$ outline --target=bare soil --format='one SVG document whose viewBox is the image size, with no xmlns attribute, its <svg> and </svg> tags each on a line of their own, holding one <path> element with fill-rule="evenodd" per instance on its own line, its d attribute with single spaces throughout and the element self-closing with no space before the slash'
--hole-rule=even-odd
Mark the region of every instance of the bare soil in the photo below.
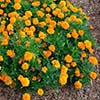
<svg viewBox="0 0 100 100">
<path fill-rule="evenodd" d="M 96 51 L 96 53 L 95 53 L 98 59 L 99 59 L 99 63 L 96 67 L 96 71 L 98 75 L 98 78 L 94 81 L 90 84 L 92 85 L 87 86 L 80 90 L 76 90 L 71 86 L 67 86 L 60 89 L 56 91 L 48 89 L 47 88 L 46 95 L 42 97 L 37 96 L 39 95 L 33 94 L 32 95 L 32 100 L 100 100 L 100 0 L 69 0 L 71 1 L 75 4 L 73 5 L 78 5 L 82 7 L 87 14 L 88 15 L 90 16 L 90 25 L 91 23 L 94 27 L 94 30 L 90 33 L 92 33 L 95 38 L 96 36 L 97 42 L 98 40 L 99 47 Z M 4 83 L 0 82 L 0 100 L 21 100 L 22 93 L 18 90 L 19 91 L 13 91 L 15 90 L 8 88 L 10 87 L 5 87 L 4 89 L 3 84 Z"/>
</svg>

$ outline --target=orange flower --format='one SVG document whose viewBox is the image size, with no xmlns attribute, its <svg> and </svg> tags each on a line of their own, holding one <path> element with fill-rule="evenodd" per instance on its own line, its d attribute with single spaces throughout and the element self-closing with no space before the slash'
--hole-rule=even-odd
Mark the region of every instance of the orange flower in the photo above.
<svg viewBox="0 0 100 100">
<path fill-rule="evenodd" d="M 37 30 L 36 29 L 35 26 L 31 26 L 30 29 L 33 33 Z"/>
<path fill-rule="evenodd" d="M 45 93 L 44 92 L 42 88 L 40 88 L 39 90 L 38 88 L 37 94 L 41 96 Z"/>
<path fill-rule="evenodd" d="M 43 51 L 44 56 L 46 57 L 50 57 L 52 54 L 53 53 L 49 50 L 45 51 Z"/>
<path fill-rule="evenodd" d="M 55 68 L 59 69 L 60 67 L 60 62 L 57 60 L 52 60 L 52 62 L 51 62 Z"/>
<path fill-rule="evenodd" d="M 67 38 L 71 38 L 71 34 L 69 33 L 67 33 L 66 36 Z"/>
<path fill-rule="evenodd" d="M 84 58 L 86 57 L 86 53 L 84 52 L 82 52 L 81 57 Z"/>
<path fill-rule="evenodd" d="M 44 15 L 44 13 L 43 12 L 39 10 L 38 12 L 37 10 L 37 14 L 39 17 L 43 17 Z"/>
<path fill-rule="evenodd" d="M 52 10 L 48 7 L 47 6 L 45 10 L 47 11 L 45 12 L 50 12 Z"/>
<path fill-rule="evenodd" d="M 69 53 L 68 55 L 66 55 L 64 59 L 65 59 L 66 62 L 71 63 L 73 59 L 71 55 L 70 57 Z"/>
<path fill-rule="evenodd" d="M 64 14 L 62 13 L 58 13 L 58 18 L 62 18 L 60 19 L 64 18 Z"/>
<path fill-rule="evenodd" d="M 66 74 L 68 70 L 68 68 L 67 67 L 63 65 L 61 68 L 61 73 Z"/>
<path fill-rule="evenodd" d="M 28 70 L 29 68 L 29 64 L 27 63 L 23 63 L 21 67 L 22 67 L 23 70 Z"/>
<path fill-rule="evenodd" d="M 85 46 L 83 42 L 78 42 L 78 47 L 83 50 L 85 49 Z"/>
<path fill-rule="evenodd" d="M 30 80 L 26 77 L 24 77 L 20 79 L 20 81 L 23 87 L 28 87 L 30 84 Z"/>
<path fill-rule="evenodd" d="M 77 65 L 77 63 L 75 62 L 71 62 L 71 66 L 74 67 L 78 66 Z"/>
<path fill-rule="evenodd" d="M 76 68 L 75 71 L 75 76 L 79 77 L 81 73 L 80 72 L 79 68 Z"/>
<path fill-rule="evenodd" d="M 15 54 L 14 50 L 7 50 L 6 54 L 7 52 L 7 56 L 8 56 L 12 58 L 16 55 Z"/>
<path fill-rule="evenodd" d="M 48 47 L 50 51 L 54 52 L 55 50 L 55 46 L 53 45 L 51 45 Z"/>
<path fill-rule="evenodd" d="M 72 33 L 72 37 L 75 39 L 78 39 L 78 34 L 75 29 L 74 31 L 73 29 Z"/>
<path fill-rule="evenodd" d="M 37 79 L 36 75 L 35 77 L 34 75 L 32 78 L 33 81 L 36 81 Z"/>
<path fill-rule="evenodd" d="M 50 8 L 53 9 L 56 7 L 56 3 L 55 5 L 54 3 L 50 5 Z"/>
<path fill-rule="evenodd" d="M 74 12 L 78 12 L 78 8 L 74 7 L 73 7 L 70 9 Z"/>
<path fill-rule="evenodd" d="M 21 38 L 22 36 L 22 38 L 26 36 L 25 32 L 24 31 L 20 31 L 19 34 Z"/>
<path fill-rule="evenodd" d="M 35 59 L 35 55 L 31 52 L 27 51 L 28 52 L 25 52 L 24 56 L 24 60 L 27 61 L 28 61 L 32 60 L 33 56 Z"/>
<path fill-rule="evenodd" d="M 39 34 L 39 38 L 41 39 L 45 39 L 46 38 L 46 34 L 44 32 L 40 31 Z"/>
<path fill-rule="evenodd" d="M 93 79 L 96 79 L 97 78 L 97 74 L 94 72 L 90 72 L 89 76 Z"/>
<path fill-rule="evenodd" d="M 10 19 L 10 23 L 13 24 L 16 22 L 16 18 L 15 17 L 11 17 Z"/>
<path fill-rule="evenodd" d="M 68 22 L 64 22 L 63 20 L 60 24 L 63 29 L 67 30 L 69 27 L 69 26 Z"/>
<path fill-rule="evenodd" d="M 38 6 L 36 7 L 40 6 L 40 1 L 33 1 L 32 4 L 32 6 Z"/>
<path fill-rule="evenodd" d="M 7 26 L 7 30 L 10 31 L 14 30 L 13 29 L 13 25 L 12 24 L 8 24 Z"/>
<path fill-rule="evenodd" d="M 8 45 L 8 39 L 3 39 L 1 43 L 1 45 L 5 46 Z"/>
<path fill-rule="evenodd" d="M 3 15 L 4 12 L 1 8 L 0 11 L 0 15 Z"/>
<path fill-rule="evenodd" d="M 24 93 L 22 97 L 22 100 L 31 100 L 30 94 L 28 93 Z"/>
<path fill-rule="evenodd" d="M 35 25 L 39 24 L 39 22 L 38 18 L 33 18 L 32 23 L 33 21 L 34 26 Z"/>
<path fill-rule="evenodd" d="M 59 4 L 60 6 L 61 7 L 66 6 L 66 1 L 62 0 L 62 2 L 61 0 Z"/>
<path fill-rule="evenodd" d="M 79 30 L 78 32 L 80 36 L 83 36 L 84 35 L 84 31 L 83 30 Z"/>
<path fill-rule="evenodd" d="M 20 10 L 21 8 L 21 7 L 20 3 L 15 3 L 13 7 L 14 7 L 15 10 Z"/>
<path fill-rule="evenodd" d="M 74 84 L 75 88 L 78 89 L 82 88 L 82 83 L 80 81 L 76 81 Z"/>
<path fill-rule="evenodd" d="M 43 66 L 45 67 L 42 67 L 42 72 L 46 73 L 48 71 L 47 67 Z"/>
<path fill-rule="evenodd" d="M 48 28 L 47 31 L 49 34 L 54 34 L 54 32 L 55 32 L 53 28 Z"/>
<path fill-rule="evenodd" d="M 88 59 L 91 64 L 96 65 L 98 64 L 98 61 L 96 57 L 92 56 L 91 55 Z"/>
<path fill-rule="evenodd" d="M 22 1 L 20 0 L 14 0 L 15 3 L 20 3 Z"/>
<path fill-rule="evenodd" d="M 0 55 L 0 62 L 2 62 L 4 60 L 2 55 L 1 57 Z"/>
</svg>

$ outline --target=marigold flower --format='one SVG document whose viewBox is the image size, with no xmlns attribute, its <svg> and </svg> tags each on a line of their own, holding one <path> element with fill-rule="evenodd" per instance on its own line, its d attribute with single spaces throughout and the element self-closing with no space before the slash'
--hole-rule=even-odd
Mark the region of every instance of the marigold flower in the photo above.
<svg viewBox="0 0 100 100">
<path fill-rule="evenodd" d="M 45 51 L 43 51 L 44 56 L 46 57 L 50 57 L 52 54 L 53 53 L 49 50 Z"/>
<path fill-rule="evenodd" d="M 74 7 L 73 7 L 70 9 L 74 12 L 78 12 L 78 8 Z"/>
<path fill-rule="evenodd" d="M 39 10 L 38 12 L 37 10 L 37 14 L 39 17 L 43 17 L 44 15 L 44 13 L 43 12 Z"/>
<path fill-rule="evenodd" d="M 86 53 L 84 52 L 82 52 L 81 57 L 84 58 L 86 57 Z"/>
<path fill-rule="evenodd" d="M 41 39 L 45 39 L 46 38 L 46 34 L 44 32 L 40 31 L 39 34 L 39 38 Z"/>
<path fill-rule="evenodd" d="M 61 27 L 66 30 L 70 27 L 69 26 L 68 22 L 64 22 L 64 21 L 60 23 Z"/>
<path fill-rule="evenodd" d="M 87 40 L 85 40 L 84 43 L 86 48 L 89 49 L 93 46 L 92 45 L 91 41 Z"/>
<path fill-rule="evenodd" d="M 82 83 L 80 81 L 76 81 L 74 84 L 75 88 L 78 89 L 82 88 Z"/>
<path fill-rule="evenodd" d="M 75 70 L 75 76 L 79 77 L 81 73 L 80 74 L 80 70 L 81 69 L 77 68 Z"/>
<path fill-rule="evenodd" d="M 55 4 L 51 4 L 50 7 L 52 9 L 53 9 L 57 6 Z"/>
<path fill-rule="evenodd" d="M 27 61 L 33 60 L 31 59 L 35 57 L 35 56 L 32 52 L 26 51 L 28 52 L 25 52 L 24 56 L 24 60 Z"/>
<path fill-rule="evenodd" d="M 6 55 L 12 58 L 16 55 L 15 54 L 14 50 L 7 50 L 6 54 L 8 54 Z"/>
<path fill-rule="evenodd" d="M 2 62 L 4 60 L 2 55 L 1 57 L 0 55 L 0 62 Z"/>
<path fill-rule="evenodd" d="M 15 3 L 13 7 L 14 7 L 15 10 L 20 10 L 21 8 L 21 7 L 20 3 Z"/>
<path fill-rule="evenodd" d="M 48 28 L 47 31 L 49 34 L 54 34 L 54 32 L 55 32 L 53 28 Z"/>
<path fill-rule="evenodd" d="M 66 74 L 68 70 L 68 68 L 67 67 L 63 65 L 61 68 L 61 73 Z"/>
<path fill-rule="evenodd" d="M 67 33 L 66 36 L 67 38 L 71 38 L 71 34 L 69 33 Z"/>
<path fill-rule="evenodd" d="M 39 24 L 39 22 L 38 18 L 33 18 L 32 23 L 33 21 L 34 26 L 35 25 Z"/>
<path fill-rule="evenodd" d="M 50 63 L 52 63 L 54 67 L 59 69 L 60 67 L 60 62 L 57 60 L 52 60 L 52 62 Z"/>
<path fill-rule="evenodd" d="M 83 30 L 79 30 L 78 33 L 81 37 L 82 36 L 84 35 L 84 31 Z"/>
<path fill-rule="evenodd" d="M 65 85 L 66 85 L 68 77 L 68 74 L 60 74 L 59 82 L 62 86 Z"/>
<path fill-rule="evenodd" d="M 96 57 L 92 56 L 91 55 L 88 59 L 91 64 L 96 65 L 98 64 L 98 61 Z"/>
<path fill-rule="evenodd" d="M 44 91 L 41 87 L 39 90 L 38 88 L 37 94 L 41 96 L 44 94 Z"/>
<path fill-rule="evenodd" d="M 55 50 L 55 46 L 53 45 L 51 45 L 48 47 L 50 51 L 54 52 Z"/>
<path fill-rule="evenodd" d="M 64 59 L 65 59 L 66 62 L 71 63 L 73 59 L 71 55 L 67 54 L 69 55 L 66 55 Z"/>
<path fill-rule="evenodd" d="M 46 73 L 48 70 L 48 68 L 44 66 L 43 68 L 42 66 L 42 72 Z"/>
<path fill-rule="evenodd" d="M 85 49 L 85 44 L 82 42 L 78 42 L 78 47 L 83 50 Z"/>
<path fill-rule="evenodd" d="M 97 78 L 97 74 L 94 72 L 90 72 L 89 75 L 92 79 L 96 79 Z"/>
<path fill-rule="evenodd" d="M 36 81 L 37 79 L 36 75 L 35 77 L 34 75 L 32 78 L 33 81 Z"/>
<path fill-rule="evenodd" d="M 62 18 L 60 19 L 64 18 L 64 14 L 62 13 L 58 13 L 58 18 Z"/>
<path fill-rule="evenodd" d="M 31 100 L 30 94 L 28 93 L 24 93 L 22 97 L 22 100 Z"/>
<path fill-rule="evenodd" d="M 15 17 L 11 17 L 10 19 L 10 23 L 13 24 L 16 22 L 16 18 Z"/>
<path fill-rule="evenodd" d="M 30 11 L 26 11 L 25 13 L 25 17 L 26 15 L 29 19 L 32 15 L 32 12 Z"/>
<path fill-rule="evenodd" d="M 78 66 L 77 65 L 77 63 L 75 62 L 71 62 L 71 66 L 74 67 Z"/>
<path fill-rule="evenodd" d="M 3 15 L 4 12 L 1 8 L 0 11 L 0 15 Z"/>
<path fill-rule="evenodd" d="M 29 64 L 25 62 L 26 63 L 23 63 L 21 67 L 22 67 L 23 70 L 28 70 L 29 68 Z"/>
<path fill-rule="evenodd" d="M 22 1 L 20 0 L 14 0 L 15 3 L 20 3 Z"/>
<path fill-rule="evenodd" d="M 7 39 L 3 39 L 1 43 L 1 45 L 6 46 L 8 45 L 9 40 Z"/>
<path fill-rule="evenodd" d="M 74 31 L 73 29 L 72 33 L 72 37 L 75 39 L 78 39 L 78 34 L 75 29 Z"/>
<path fill-rule="evenodd" d="M 12 24 L 8 24 L 7 26 L 7 30 L 10 31 L 14 30 L 13 29 L 13 25 Z"/>
<path fill-rule="evenodd" d="M 25 24 L 26 26 L 30 26 L 31 25 L 31 21 L 29 20 L 25 20 Z"/>
<path fill-rule="evenodd" d="M 66 1 L 63 0 L 59 2 L 60 7 L 66 6 Z"/>
<path fill-rule="evenodd" d="M 33 1 L 32 4 L 32 6 L 38 6 L 36 7 L 40 6 L 40 1 Z"/>
</svg>

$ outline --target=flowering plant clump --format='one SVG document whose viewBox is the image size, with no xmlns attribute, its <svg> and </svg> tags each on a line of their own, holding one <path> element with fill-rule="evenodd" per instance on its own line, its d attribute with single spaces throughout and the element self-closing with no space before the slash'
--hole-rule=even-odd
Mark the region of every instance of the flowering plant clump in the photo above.
<svg viewBox="0 0 100 100">
<path fill-rule="evenodd" d="M 73 84 L 77 89 L 82 88 L 82 86 L 88 83 L 93 79 L 96 79 L 97 75 L 94 71 L 95 67 L 93 66 L 98 64 L 98 61 L 94 55 L 94 49 L 93 49 L 96 45 L 95 39 L 91 36 L 90 32 L 90 28 L 94 27 L 89 27 L 88 23 L 89 17 L 85 14 L 81 8 L 73 5 L 69 2 L 64 0 L 59 0 L 55 1 L 51 0 L 0 0 L 0 80 L 4 82 L 4 83 L 12 88 L 18 89 L 22 89 L 25 93 L 22 98 L 24 100 L 30 100 L 30 96 L 27 92 L 36 91 L 41 97 L 44 93 L 43 87 L 48 87 L 57 88 L 65 85 L 68 83 Z"/>
</svg>

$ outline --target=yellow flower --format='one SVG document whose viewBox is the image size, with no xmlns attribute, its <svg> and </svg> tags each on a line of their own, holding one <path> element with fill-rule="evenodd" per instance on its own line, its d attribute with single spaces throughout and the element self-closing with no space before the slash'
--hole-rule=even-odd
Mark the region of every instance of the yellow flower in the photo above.
<svg viewBox="0 0 100 100">
<path fill-rule="evenodd" d="M 51 9 L 55 9 L 56 5 L 57 4 L 51 4 L 50 7 Z"/>
<path fill-rule="evenodd" d="M 78 47 L 83 50 L 85 49 L 85 44 L 82 42 L 78 42 Z"/>
<path fill-rule="evenodd" d="M 72 33 L 72 37 L 75 39 L 78 39 L 78 34 L 75 29 L 74 31 L 73 29 Z"/>
<path fill-rule="evenodd" d="M 78 12 L 78 8 L 74 7 L 73 7 L 70 9 L 74 12 Z"/>
<path fill-rule="evenodd" d="M 14 7 L 15 10 L 20 10 L 21 8 L 21 7 L 20 3 L 15 3 L 13 7 Z"/>
<path fill-rule="evenodd" d="M 15 3 L 20 3 L 22 1 L 20 0 L 14 0 Z"/>
<path fill-rule="evenodd" d="M 60 62 L 57 60 L 52 60 L 52 62 L 51 62 L 55 68 L 59 69 L 60 67 Z"/>
<path fill-rule="evenodd" d="M 30 94 L 28 93 L 24 93 L 22 97 L 22 100 L 31 100 Z"/>
<path fill-rule="evenodd" d="M 82 88 L 82 83 L 80 81 L 76 81 L 74 84 L 75 88 L 78 89 Z"/>
<path fill-rule="evenodd" d="M 33 81 L 36 81 L 37 79 L 36 75 L 35 77 L 34 75 L 32 78 Z"/>
<path fill-rule="evenodd" d="M 50 51 L 54 52 L 55 50 L 55 46 L 53 45 L 51 45 L 48 47 Z"/>
<path fill-rule="evenodd" d="M 66 36 L 67 38 L 71 38 L 71 34 L 69 33 L 67 33 Z"/>
<path fill-rule="evenodd" d="M 60 19 L 64 18 L 64 14 L 62 13 L 58 13 L 58 18 L 62 18 Z"/>
<path fill-rule="evenodd" d="M 84 52 L 82 52 L 81 57 L 84 58 L 86 57 L 86 53 Z"/>
<path fill-rule="evenodd" d="M 50 12 L 52 10 L 48 7 L 47 6 L 45 10 L 47 11 L 45 12 Z"/>
<path fill-rule="evenodd" d="M 97 74 L 94 72 L 90 72 L 89 75 L 92 79 L 96 79 L 97 78 Z"/>
<path fill-rule="evenodd" d="M 91 41 L 87 40 L 85 40 L 84 43 L 86 48 L 89 49 L 93 46 L 92 45 Z"/>
<path fill-rule="evenodd" d="M 59 82 L 62 86 L 65 85 L 66 85 L 68 77 L 68 74 L 60 74 Z"/>
<path fill-rule="evenodd" d="M 31 59 L 36 57 L 35 56 L 32 52 L 26 51 L 28 52 L 25 52 L 24 56 L 24 60 L 27 61 L 33 60 Z"/>
<path fill-rule="evenodd" d="M 41 11 L 39 9 L 36 13 L 39 17 L 43 17 L 44 15 L 45 14 Z"/>
<path fill-rule="evenodd" d="M 4 60 L 2 55 L 1 57 L 0 55 L 0 62 L 2 62 Z"/>
<path fill-rule="evenodd" d="M 66 57 L 64 58 L 67 63 L 71 63 L 73 59 L 71 55 L 67 54 L 69 55 L 64 56 Z"/>
<path fill-rule="evenodd" d="M 42 72 L 46 73 L 48 70 L 48 68 L 44 66 L 43 68 L 42 66 Z"/>
<path fill-rule="evenodd" d="M 75 15 L 71 15 L 70 18 L 71 21 L 76 21 L 76 16 Z"/>
<path fill-rule="evenodd" d="M 46 26 L 46 22 L 42 21 L 43 22 L 39 22 L 39 27 L 43 27 Z"/>
<path fill-rule="evenodd" d="M 29 64 L 27 63 L 23 63 L 21 67 L 22 67 L 23 70 L 28 70 L 29 68 Z"/>
<path fill-rule="evenodd" d="M 4 12 L 3 9 L 0 9 L 0 15 L 3 15 Z"/>
<path fill-rule="evenodd" d="M 98 61 L 96 57 L 92 56 L 91 55 L 88 59 L 91 64 L 96 65 L 98 64 Z"/>
<path fill-rule="evenodd" d="M 25 37 L 26 35 L 24 31 L 20 31 L 19 33 L 20 37 Z"/>
<path fill-rule="evenodd" d="M 25 24 L 26 26 L 30 26 L 31 25 L 31 21 L 29 20 L 25 20 Z"/>
<path fill-rule="evenodd" d="M 11 17 L 10 19 L 10 23 L 13 24 L 16 22 L 16 18 L 15 17 Z"/>
<path fill-rule="evenodd" d="M 6 55 L 12 58 L 16 55 L 15 54 L 14 50 L 7 50 L 6 54 L 8 54 Z"/>
<path fill-rule="evenodd" d="M 30 11 L 26 11 L 25 13 L 25 17 L 26 15 L 29 19 L 32 15 L 32 12 Z"/>
<path fill-rule="evenodd" d="M 37 94 L 41 96 L 44 94 L 44 91 L 41 87 L 39 90 L 38 88 Z"/>
<path fill-rule="evenodd" d="M 66 74 L 68 70 L 68 68 L 67 67 L 63 65 L 61 68 L 61 73 Z"/>
<path fill-rule="evenodd" d="M 13 29 L 13 25 L 12 24 L 8 24 L 7 26 L 7 30 L 10 31 L 14 30 Z"/>
<path fill-rule="evenodd" d="M 63 0 L 59 2 L 60 7 L 66 6 L 66 1 Z"/>
<path fill-rule="evenodd" d="M 45 39 L 46 38 L 46 34 L 44 32 L 40 31 L 39 34 L 39 38 L 41 39 Z"/>
</svg>

